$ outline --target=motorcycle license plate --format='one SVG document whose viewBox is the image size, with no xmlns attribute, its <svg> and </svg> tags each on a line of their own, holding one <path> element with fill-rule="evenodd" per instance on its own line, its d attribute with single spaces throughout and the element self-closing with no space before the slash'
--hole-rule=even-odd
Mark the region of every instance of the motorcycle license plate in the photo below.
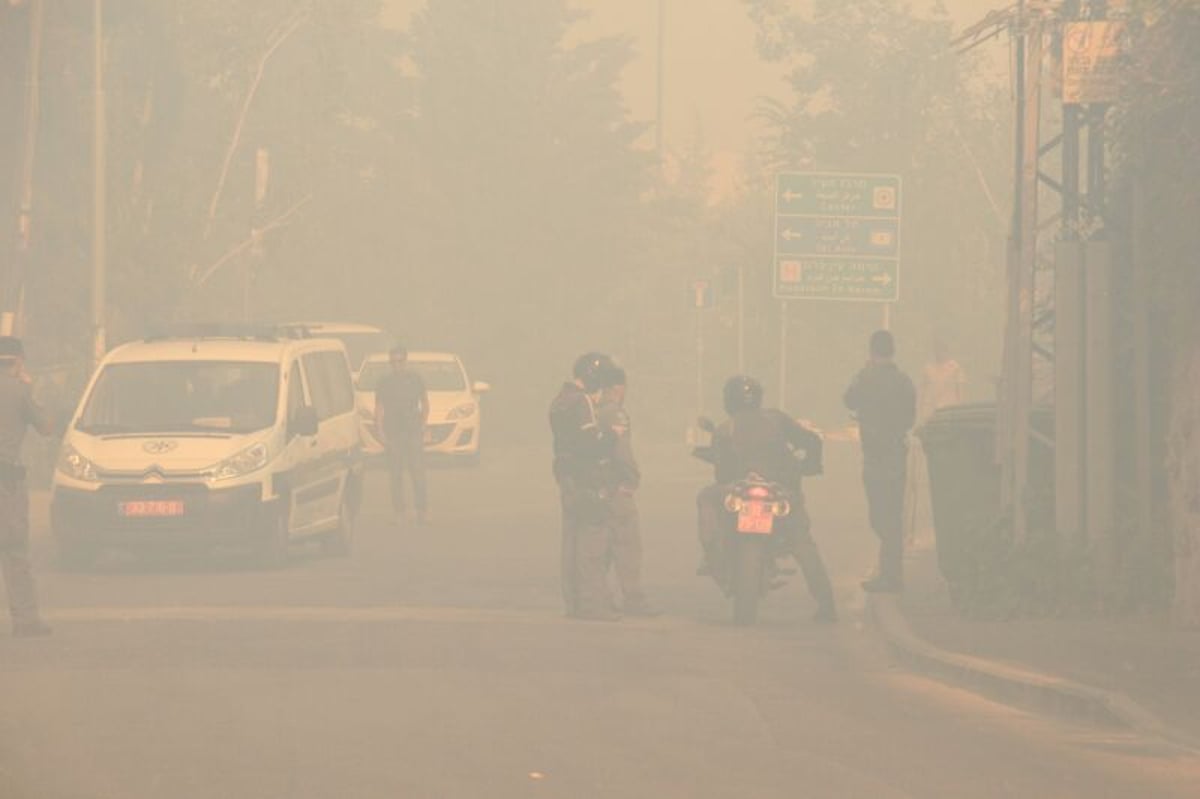
<svg viewBox="0 0 1200 799">
<path fill-rule="evenodd" d="M 765 501 L 749 501 L 744 503 L 738 515 L 737 532 L 745 534 L 751 534 L 768 535 L 772 532 L 774 517 L 770 507 Z"/>
<path fill-rule="evenodd" d="M 128 518 L 166 517 L 176 517 L 184 515 L 184 502 L 176 500 L 134 501 L 120 503 L 118 509 L 121 516 Z"/>
</svg>

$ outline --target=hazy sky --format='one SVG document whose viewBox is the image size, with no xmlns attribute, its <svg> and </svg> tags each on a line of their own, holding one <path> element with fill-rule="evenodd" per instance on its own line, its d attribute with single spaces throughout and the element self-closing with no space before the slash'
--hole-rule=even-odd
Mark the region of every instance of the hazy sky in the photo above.
<svg viewBox="0 0 1200 799">
<path fill-rule="evenodd" d="M 719 173 L 729 175 L 757 131 L 752 118 L 759 97 L 784 95 L 781 68 L 763 63 L 755 48 L 755 30 L 739 0 L 664 0 L 667 20 L 664 54 L 664 136 L 667 148 L 688 148 L 702 135 L 706 146 L 713 151 Z M 592 16 L 575 34 L 583 38 L 611 35 L 628 35 L 634 39 L 638 57 L 625 73 L 624 86 L 631 116 L 648 121 L 655 116 L 657 20 L 658 0 L 575 0 L 575 5 L 588 11 Z M 991 9 L 1006 5 L 1002 0 L 942 0 L 960 27 L 978 21 Z M 424 5 L 424 0 L 388 0 L 387 22 L 402 27 L 411 13 Z M 988 47 L 994 50 L 1003 46 L 994 43 Z M 922 0 L 913 3 L 921 9 Z"/>
</svg>

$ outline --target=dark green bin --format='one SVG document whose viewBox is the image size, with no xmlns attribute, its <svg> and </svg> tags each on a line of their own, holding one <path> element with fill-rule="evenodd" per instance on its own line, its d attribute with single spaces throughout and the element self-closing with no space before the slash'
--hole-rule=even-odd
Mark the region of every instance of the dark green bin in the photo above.
<svg viewBox="0 0 1200 799">
<path fill-rule="evenodd" d="M 1043 591 L 1040 586 L 1027 585 L 1013 546 L 1011 508 L 1001 507 L 1001 469 L 996 456 L 996 405 L 990 403 L 952 406 L 938 410 L 916 433 L 924 450 L 928 472 L 939 568 L 948 584 L 952 600 L 959 609 L 972 615 L 1009 614 Z M 1026 506 L 1030 535 L 1035 538 L 1053 534 L 1053 450 L 1046 442 L 1053 437 L 1053 409 L 1037 408 L 1031 414 L 1030 466 Z"/>
</svg>

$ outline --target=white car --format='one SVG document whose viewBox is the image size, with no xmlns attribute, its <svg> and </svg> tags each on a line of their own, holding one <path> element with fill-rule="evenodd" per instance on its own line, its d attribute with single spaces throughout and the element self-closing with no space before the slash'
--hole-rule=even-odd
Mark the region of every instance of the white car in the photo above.
<svg viewBox="0 0 1200 799">
<path fill-rule="evenodd" d="M 409 352 L 407 366 L 421 376 L 429 393 L 430 411 L 425 437 L 425 451 L 430 454 L 455 456 L 474 461 L 479 456 L 481 427 L 480 396 L 491 389 L 487 383 L 471 381 L 459 357 L 450 352 Z M 373 454 L 382 453 L 383 447 L 376 435 L 374 427 L 375 405 L 375 390 L 379 381 L 391 369 L 388 353 L 378 353 L 367 358 L 356 382 L 357 402 L 363 431 L 364 451 Z"/>
<path fill-rule="evenodd" d="M 361 445 L 351 375 L 342 344 L 328 339 L 293 338 L 273 330 L 204 326 L 126 344 L 107 354 L 91 378 L 64 438 L 52 485 L 51 522 L 64 562 L 83 567 L 104 549 L 211 548 L 223 545 L 254 549 L 269 563 L 282 562 L 291 543 L 302 540 L 320 540 L 331 554 L 345 554 L 350 549 L 362 480 Z"/>
<path fill-rule="evenodd" d="M 393 336 L 380 328 L 370 325 L 346 322 L 297 322 L 286 325 L 302 329 L 312 338 L 330 338 L 340 341 L 345 349 L 352 373 L 357 375 L 370 354 L 387 351 L 393 342 Z"/>
</svg>

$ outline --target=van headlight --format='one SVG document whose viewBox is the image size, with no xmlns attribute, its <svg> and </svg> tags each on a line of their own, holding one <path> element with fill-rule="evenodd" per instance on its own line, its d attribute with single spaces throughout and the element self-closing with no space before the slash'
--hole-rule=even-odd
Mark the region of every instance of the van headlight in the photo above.
<svg viewBox="0 0 1200 799">
<path fill-rule="evenodd" d="M 242 451 L 219 463 L 212 471 L 212 479 L 217 481 L 235 478 L 248 474 L 265 466 L 268 460 L 268 446 L 264 443 L 258 443 Z"/>
<path fill-rule="evenodd" d="M 464 403 L 453 408 L 447 415 L 447 420 L 455 421 L 468 418 L 476 412 L 476 403 Z"/>
<path fill-rule="evenodd" d="M 98 482 L 99 478 L 95 464 L 81 454 L 70 444 L 65 444 L 61 449 L 57 464 L 58 471 L 76 480 L 87 482 Z"/>
</svg>

